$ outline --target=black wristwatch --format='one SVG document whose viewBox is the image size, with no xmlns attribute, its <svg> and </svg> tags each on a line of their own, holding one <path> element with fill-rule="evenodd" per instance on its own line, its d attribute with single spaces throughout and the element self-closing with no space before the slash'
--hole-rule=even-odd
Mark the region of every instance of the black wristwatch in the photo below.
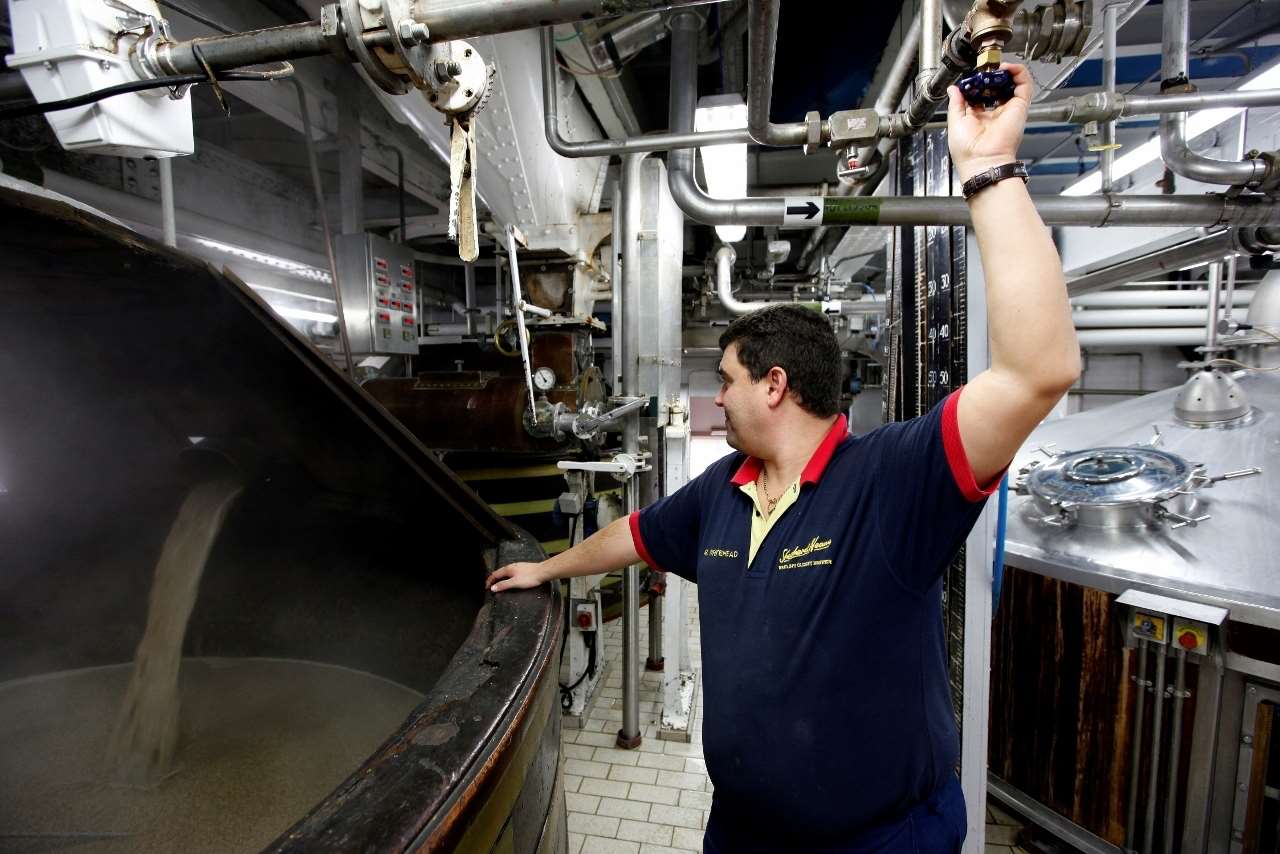
<svg viewBox="0 0 1280 854">
<path fill-rule="evenodd" d="M 967 201 L 983 189 L 1008 178 L 1019 177 L 1023 179 L 1024 183 L 1028 180 L 1029 175 L 1026 165 L 1021 161 L 1015 161 L 985 170 L 965 181 L 962 187 L 963 196 Z"/>
</svg>

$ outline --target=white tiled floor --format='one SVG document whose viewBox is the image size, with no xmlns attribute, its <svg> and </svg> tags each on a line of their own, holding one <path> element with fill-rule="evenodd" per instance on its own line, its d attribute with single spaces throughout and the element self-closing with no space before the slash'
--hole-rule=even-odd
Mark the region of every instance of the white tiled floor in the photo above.
<svg viewBox="0 0 1280 854">
<path fill-rule="evenodd" d="M 614 620 L 604 626 L 606 676 L 581 730 L 563 727 L 563 766 L 568 812 L 569 854 L 689 854 L 702 851 L 702 836 L 711 797 L 701 746 L 701 696 L 694 719 L 692 743 L 661 741 L 657 736 L 661 702 L 661 673 L 641 672 L 640 716 L 643 740 L 636 750 L 618 750 L 615 739 L 622 720 L 621 620 Z M 696 603 L 690 603 L 690 654 L 696 668 L 701 666 Z M 642 659 L 648 649 L 648 613 L 641 609 L 640 648 Z"/>
<path fill-rule="evenodd" d="M 622 721 L 621 658 L 621 619 L 605 624 L 606 676 L 581 730 L 562 727 L 563 767 L 568 812 L 569 854 L 700 854 L 712 790 L 702 755 L 702 696 L 698 694 L 691 743 L 664 741 L 657 738 L 662 673 L 641 672 L 640 716 L 643 741 L 635 751 L 617 749 L 615 739 Z M 986 854 L 1026 854 L 1013 846 L 1018 822 L 996 808 L 989 808 Z M 690 655 L 696 668 L 701 668 L 696 599 L 690 603 Z M 642 608 L 640 621 L 640 651 L 642 660 L 648 649 L 648 612 Z"/>
</svg>

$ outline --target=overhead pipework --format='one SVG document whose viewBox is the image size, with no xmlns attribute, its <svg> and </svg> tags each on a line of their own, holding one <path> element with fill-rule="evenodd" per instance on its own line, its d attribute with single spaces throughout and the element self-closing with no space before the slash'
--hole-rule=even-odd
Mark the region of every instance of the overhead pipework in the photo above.
<svg viewBox="0 0 1280 854">
<path fill-rule="evenodd" d="M 1187 119 L 1185 113 L 1162 115 L 1160 126 L 1161 155 L 1165 163 L 1174 173 L 1195 181 L 1271 192 L 1280 187 L 1280 152 L 1254 153 L 1240 161 L 1217 160 L 1192 151 L 1187 136 Z M 1163 52 L 1161 92 L 1192 93 L 1196 91 L 1188 76 L 1189 62 L 1189 23 L 1188 0 L 1167 0 L 1162 5 Z"/>
</svg>

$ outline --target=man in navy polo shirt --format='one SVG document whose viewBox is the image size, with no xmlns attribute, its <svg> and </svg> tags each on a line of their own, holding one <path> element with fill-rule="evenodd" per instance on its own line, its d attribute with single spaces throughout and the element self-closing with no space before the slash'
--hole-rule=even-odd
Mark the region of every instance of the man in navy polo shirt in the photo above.
<svg viewBox="0 0 1280 854">
<path fill-rule="evenodd" d="M 736 449 L 683 488 L 546 562 L 503 566 L 485 582 L 494 592 L 620 568 L 640 560 L 698 583 L 704 678 L 704 755 L 715 792 L 704 844 L 708 854 L 766 851 L 845 852 L 957 852 L 966 834 L 965 806 L 954 771 L 958 753 L 942 636 L 940 578 L 1017 448 L 1079 376 L 1079 356 L 1060 261 L 1021 180 L 1002 180 L 1002 169 L 969 203 L 986 274 L 991 366 L 924 416 L 851 437 L 839 409 L 839 350 L 832 330 L 820 315 L 795 306 L 774 307 L 740 318 L 722 335 L 718 404 L 725 409 L 729 444 Z M 952 159 L 963 180 L 1014 161 L 1032 91 L 1026 70 L 1008 65 L 1016 80 L 1015 99 L 993 110 L 968 107 L 953 87 L 947 116 Z"/>
</svg>

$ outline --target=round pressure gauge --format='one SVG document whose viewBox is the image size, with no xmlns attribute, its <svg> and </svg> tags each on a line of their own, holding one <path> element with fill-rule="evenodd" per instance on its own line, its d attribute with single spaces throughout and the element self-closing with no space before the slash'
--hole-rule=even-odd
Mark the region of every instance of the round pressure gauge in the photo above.
<svg viewBox="0 0 1280 854">
<path fill-rule="evenodd" d="M 556 377 L 554 371 L 548 367 L 539 367 L 533 374 L 533 381 L 536 388 L 542 391 L 547 391 L 553 388 L 556 384 Z"/>
</svg>

